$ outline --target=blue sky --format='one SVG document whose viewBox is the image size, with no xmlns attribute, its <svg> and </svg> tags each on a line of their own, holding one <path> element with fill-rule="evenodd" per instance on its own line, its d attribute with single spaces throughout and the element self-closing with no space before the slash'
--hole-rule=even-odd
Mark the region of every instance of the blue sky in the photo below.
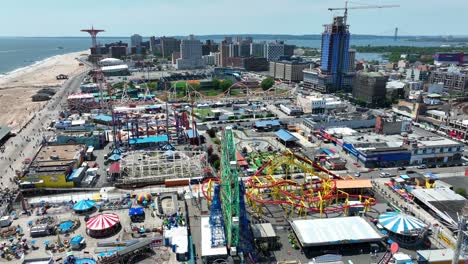
<svg viewBox="0 0 468 264">
<path fill-rule="evenodd" d="M 321 33 L 323 24 L 330 22 L 333 14 L 326 9 L 330 7 L 339 7 L 344 5 L 344 0 L 4 0 L 0 12 L 0 36 L 86 36 L 78 30 L 92 26 L 107 30 L 102 36 L 127 36 L 136 33 L 146 36 L 154 35 L 223 34 L 317 34 Z M 357 10 L 350 10 L 349 19 L 350 29 L 353 34 L 391 35 L 395 27 L 399 27 L 402 35 L 468 35 L 466 28 L 466 13 L 468 9 L 468 0 L 355 0 L 349 5 L 372 4 L 400 4 L 400 8 Z"/>
</svg>

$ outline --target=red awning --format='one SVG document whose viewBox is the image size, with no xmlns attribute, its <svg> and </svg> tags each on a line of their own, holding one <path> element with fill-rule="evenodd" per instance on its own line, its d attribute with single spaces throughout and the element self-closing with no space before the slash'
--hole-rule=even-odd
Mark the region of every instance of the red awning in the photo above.
<svg viewBox="0 0 468 264">
<path fill-rule="evenodd" d="M 239 161 L 238 162 L 239 166 L 248 166 L 248 165 L 247 161 L 243 160 Z"/>
<path fill-rule="evenodd" d="M 119 162 L 115 162 L 111 164 L 109 168 L 109 173 L 113 173 L 112 174 L 116 173 L 120 173 L 120 164 Z"/>
<path fill-rule="evenodd" d="M 237 159 L 238 161 L 242 161 L 245 160 L 243 156 L 238 152 L 236 152 Z"/>
</svg>

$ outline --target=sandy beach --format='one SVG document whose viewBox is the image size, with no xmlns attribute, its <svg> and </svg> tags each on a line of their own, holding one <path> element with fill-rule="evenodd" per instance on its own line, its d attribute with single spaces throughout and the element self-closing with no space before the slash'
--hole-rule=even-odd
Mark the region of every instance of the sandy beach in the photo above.
<svg viewBox="0 0 468 264">
<path fill-rule="evenodd" d="M 36 112 L 45 105 L 48 101 L 38 102 L 32 102 L 31 96 L 42 88 L 48 87 L 59 88 L 65 80 L 56 80 L 56 76 L 60 74 L 64 74 L 70 77 L 90 69 L 85 66 L 79 66 L 79 62 L 75 59 L 84 54 L 88 54 L 88 51 L 78 52 L 55 56 L 29 67 L 9 74 L 5 76 L 0 76 L 0 126 L 8 126 L 14 131 L 20 129 L 32 116 Z"/>
</svg>

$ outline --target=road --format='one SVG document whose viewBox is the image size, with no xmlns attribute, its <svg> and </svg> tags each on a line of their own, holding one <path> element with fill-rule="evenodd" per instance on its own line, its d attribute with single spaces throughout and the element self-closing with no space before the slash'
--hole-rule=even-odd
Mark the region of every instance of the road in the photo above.
<svg viewBox="0 0 468 264">
<path fill-rule="evenodd" d="M 3 189 L 16 189 L 17 187 L 14 181 L 16 175 L 15 170 L 22 170 L 23 162 L 26 158 L 33 158 L 35 155 L 44 137 L 52 134 L 52 132 L 47 132 L 46 128 L 50 122 L 56 118 L 66 103 L 67 94 L 77 91 L 88 70 L 86 67 L 81 73 L 64 82 L 60 89 L 56 93 L 39 112 L 32 113 L 32 118 L 26 126 L 18 132 L 16 136 L 9 139 L 4 143 L 5 149 L 0 155 L 0 168 L 6 168 L 1 172 L 0 181 L 0 187 Z"/>
</svg>

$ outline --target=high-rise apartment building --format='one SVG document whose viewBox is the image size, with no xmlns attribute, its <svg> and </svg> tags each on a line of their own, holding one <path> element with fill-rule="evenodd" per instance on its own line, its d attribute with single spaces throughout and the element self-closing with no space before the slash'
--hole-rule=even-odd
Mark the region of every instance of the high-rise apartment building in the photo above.
<svg viewBox="0 0 468 264">
<path fill-rule="evenodd" d="M 135 34 L 131 36 L 131 47 L 141 47 L 141 42 L 142 44 L 143 40 L 142 36 L 138 35 L 139 34 Z"/>
<path fill-rule="evenodd" d="M 172 53 L 175 51 L 179 51 L 180 47 L 180 40 L 177 39 L 172 37 L 161 37 L 160 41 L 161 43 L 161 52 L 163 57 L 171 57 Z"/>
<path fill-rule="evenodd" d="M 265 43 L 251 43 L 250 46 L 250 55 L 256 57 L 261 57 L 261 58 L 265 57 L 264 49 Z"/>
<path fill-rule="evenodd" d="M 279 79 L 287 81 L 298 82 L 303 80 L 304 75 L 303 70 L 310 67 L 310 62 L 290 61 L 281 61 L 279 62 L 270 62 L 269 69 L 269 74 L 276 79 Z"/>
<path fill-rule="evenodd" d="M 180 58 L 176 60 L 176 69 L 193 69 L 200 68 L 204 66 L 202 58 L 202 44 L 199 40 L 195 39 L 193 35 L 189 35 L 189 39 L 185 39 L 181 41 L 180 48 Z"/>
<path fill-rule="evenodd" d="M 347 78 L 348 69 L 350 33 L 349 34 L 348 25 L 345 24 L 344 17 L 340 16 L 335 16 L 332 24 L 324 25 L 325 29 L 322 35 L 322 42 L 321 47 L 322 51 L 321 58 L 321 69 L 324 74 L 331 75 L 332 84 L 332 90 L 348 90 L 344 88 L 350 86 L 352 79 Z"/>
<path fill-rule="evenodd" d="M 274 43 L 269 43 L 264 46 L 264 54 L 268 61 L 275 61 L 280 59 L 280 57 L 284 55 L 284 45 L 285 44 L 276 42 Z"/>
<path fill-rule="evenodd" d="M 229 44 L 229 57 L 239 57 L 239 44 L 237 43 L 233 43 Z"/>
<path fill-rule="evenodd" d="M 383 75 L 382 73 L 374 72 L 359 72 L 354 79 L 354 83 L 352 91 L 353 98 L 357 100 L 361 100 L 365 101 L 369 105 L 376 106 L 380 106 L 384 103 L 386 96 L 386 84 L 388 80 L 388 76 Z"/>
<path fill-rule="evenodd" d="M 230 52 L 230 46 L 227 42 L 223 41 L 220 45 L 220 57 L 219 62 L 221 67 L 226 67 L 227 65 L 227 58 L 231 56 L 229 56 Z"/>
<path fill-rule="evenodd" d="M 348 30 L 348 25 L 344 25 L 344 17 L 338 16 L 333 18 L 334 19 L 332 24 L 325 25 L 325 29 L 322 35 L 322 42 L 321 46 L 322 50 L 321 59 L 321 65 L 320 69 L 304 69 L 304 88 L 309 88 L 324 93 L 334 92 L 339 90 L 341 91 L 350 92 L 352 88 L 355 69 L 355 51 L 349 49 L 350 34 Z"/>
</svg>

